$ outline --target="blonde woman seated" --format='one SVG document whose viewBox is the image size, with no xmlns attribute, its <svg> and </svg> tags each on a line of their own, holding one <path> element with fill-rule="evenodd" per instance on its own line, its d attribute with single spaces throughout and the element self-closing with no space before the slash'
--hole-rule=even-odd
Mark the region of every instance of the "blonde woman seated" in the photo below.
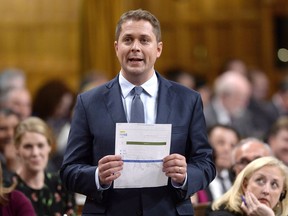
<svg viewBox="0 0 288 216">
<path fill-rule="evenodd" d="M 4 187 L 3 188 L 2 179 L 3 181 L 2 174 L 2 166 L 0 163 L 0 215 L 7 216 L 5 215 L 14 216 L 34 216 L 36 215 L 32 205 L 29 199 L 21 192 L 15 189 L 16 184 L 15 183 L 8 188 Z"/>
<path fill-rule="evenodd" d="M 287 167 L 279 160 L 273 157 L 262 157 L 251 162 L 243 169 L 237 177 L 232 187 L 221 197 L 212 204 L 213 212 L 208 213 L 209 216 L 239 216 L 243 215 L 252 216 L 288 216 L 288 198 L 286 194 L 288 186 L 288 174 Z"/>
<path fill-rule="evenodd" d="M 45 171 L 48 161 L 52 143 L 54 141 L 51 130 L 45 122 L 39 118 L 35 117 L 29 117 L 19 123 L 15 130 L 15 141 L 16 151 L 21 161 L 20 169 L 18 170 L 16 175 L 18 183 L 17 185 L 17 189 L 23 192 L 31 201 L 38 216 L 50 216 L 75 215 L 75 200 L 73 194 L 69 193 L 64 189 L 59 176 L 58 173 L 49 173 Z"/>
</svg>

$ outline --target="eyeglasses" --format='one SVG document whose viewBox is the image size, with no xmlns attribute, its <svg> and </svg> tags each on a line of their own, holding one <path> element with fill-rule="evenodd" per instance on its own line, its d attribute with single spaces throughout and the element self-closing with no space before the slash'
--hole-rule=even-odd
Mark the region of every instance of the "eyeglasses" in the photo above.
<svg viewBox="0 0 288 216">
<path fill-rule="evenodd" d="M 240 161 L 236 162 L 235 166 L 236 165 L 241 166 L 247 166 L 249 163 L 258 158 L 259 158 L 261 157 L 256 157 L 251 160 L 247 158 L 243 157 L 245 158 L 241 158 Z"/>
</svg>

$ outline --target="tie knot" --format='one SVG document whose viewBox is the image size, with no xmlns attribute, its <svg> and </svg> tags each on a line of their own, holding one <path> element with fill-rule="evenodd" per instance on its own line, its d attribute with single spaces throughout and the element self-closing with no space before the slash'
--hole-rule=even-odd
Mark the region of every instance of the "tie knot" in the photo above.
<svg viewBox="0 0 288 216">
<path fill-rule="evenodd" d="M 143 91 L 143 88 L 140 86 L 135 86 L 134 89 L 136 95 L 140 95 Z"/>
</svg>

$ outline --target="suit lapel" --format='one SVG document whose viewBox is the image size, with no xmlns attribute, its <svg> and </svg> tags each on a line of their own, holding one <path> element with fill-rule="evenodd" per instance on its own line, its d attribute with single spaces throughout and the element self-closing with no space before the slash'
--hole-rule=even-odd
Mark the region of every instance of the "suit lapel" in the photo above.
<svg viewBox="0 0 288 216">
<path fill-rule="evenodd" d="M 173 102 L 175 95 L 175 94 L 171 89 L 170 87 L 172 86 L 170 82 L 160 76 L 159 73 L 156 73 L 158 77 L 159 82 L 158 101 L 156 123 L 163 123 L 161 124 L 168 123 L 168 122 L 170 115 Z"/>
<path fill-rule="evenodd" d="M 120 122 L 127 122 L 126 115 L 123 107 L 123 103 L 121 97 L 121 91 L 117 75 L 117 77 L 112 80 L 106 84 L 106 90 L 104 93 L 104 100 L 107 107 L 108 112 L 115 123 Z M 159 82 L 158 101 L 156 123 L 164 124 L 169 122 L 169 119 L 174 98 L 175 94 L 170 87 L 172 86 L 170 82 L 163 78 L 160 74 L 156 72 Z"/>
<path fill-rule="evenodd" d="M 120 86 L 118 80 L 118 76 L 106 84 L 106 90 L 104 93 L 104 100 L 107 107 L 108 112 L 115 123 L 122 122 L 127 122 L 126 115 L 124 110 L 123 105 Z"/>
</svg>

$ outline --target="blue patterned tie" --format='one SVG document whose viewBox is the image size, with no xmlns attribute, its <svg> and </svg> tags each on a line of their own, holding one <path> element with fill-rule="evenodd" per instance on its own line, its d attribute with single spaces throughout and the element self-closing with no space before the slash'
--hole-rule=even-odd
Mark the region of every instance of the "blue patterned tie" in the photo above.
<svg viewBox="0 0 288 216">
<path fill-rule="evenodd" d="M 132 123 L 145 123 L 144 114 L 144 108 L 142 100 L 141 102 L 140 94 L 142 93 L 143 89 L 141 86 L 135 86 L 134 89 L 134 95 L 131 106 L 130 121 Z"/>
</svg>

